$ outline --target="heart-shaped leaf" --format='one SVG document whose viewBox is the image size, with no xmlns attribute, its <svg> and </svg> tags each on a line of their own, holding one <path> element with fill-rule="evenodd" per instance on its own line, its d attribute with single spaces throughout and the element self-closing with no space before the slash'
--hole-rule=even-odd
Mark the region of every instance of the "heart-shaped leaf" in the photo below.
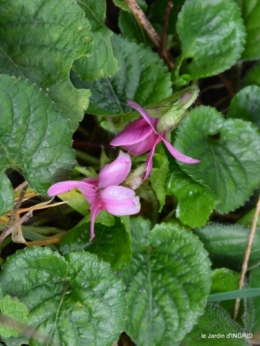
<svg viewBox="0 0 260 346">
<path fill-rule="evenodd" d="M 190 231 L 166 223 L 158 225 L 149 233 L 149 223 L 139 218 L 132 223 L 133 245 L 133 260 L 127 268 L 120 273 L 126 283 L 127 289 L 128 316 L 126 326 L 126 331 L 137 345 L 147 346 L 170 345 L 179 345 L 179 343 L 190 330 L 204 310 L 205 302 L 210 289 L 210 264 L 207 253 L 204 249 L 202 243 Z"/>
<path fill-rule="evenodd" d="M 224 71 L 229 68 L 239 59 L 244 47 L 245 39 L 245 30 L 238 6 L 236 2 L 232 0 L 214 0 L 214 4 L 211 0 L 187 0 L 184 4 L 177 20 L 177 31 L 180 37 L 182 44 L 182 55 L 181 60 L 188 59 L 192 59 L 187 67 L 187 71 L 193 79 L 214 75 Z"/>
<path fill-rule="evenodd" d="M 0 276 L 0 281 L 2 285 L 4 295 L 8 292 L 11 296 L 18 297 L 20 301 L 27 305 L 30 312 L 29 317 L 29 327 L 34 329 L 34 334 L 28 336 L 30 345 L 39 346 L 63 345 L 68 346 L 74 345 L 81 346 L 91 345 L 104 346 L 109 346 L 117 340 L 119 333 L 123 330 L 125 310 L 125 297 L 123 283 L 114 273 L 108 264 L 99 260 L 95 255 L 83 252 L 70 253 L 65 258 L 47 248 L 27 248 L 12 255 L 4 266 Z"/>
<path fill-rule="evenodd" d="M 251 123 L 232 119 L 225 120 L 222 115 L 213 108 L 201 106 L 194 109 L 182 122 L 178 129 L 175 145 L 179 150 L 189 156 L 200 160 L 200 163 L 193 165 L 189 165 L 179 162 L 180 167 L 194 180 L 207 187 L 215 193 L 219 202 L 215 207 L 219 212 L 224 213 L 231 211 L 243 205 L 253 192 L 260 184 L 260 176 L 258 173 L 260 170 L 260 137 L 256 129 Z"/>
</svg>

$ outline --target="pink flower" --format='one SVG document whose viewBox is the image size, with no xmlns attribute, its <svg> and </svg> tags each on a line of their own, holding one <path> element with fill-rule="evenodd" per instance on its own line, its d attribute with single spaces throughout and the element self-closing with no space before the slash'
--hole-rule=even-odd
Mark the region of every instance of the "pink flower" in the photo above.
<svg viewBox="0 0 260 346">
<path fill-rule="evenodd" d="M 98 178 L 87 178 L 80 181 L 66 181 L 54 184 L 48 189 L 48 195 L 52 197 L 70 190 L 74 188 L 78 188 L 84 196 L 90 205 L 91 216 L 90 241 L 95 237 L 94 230 L 94 225 L 96 217 L 101 211 L 106 210 L 110 213 L 117 216 L 137 214 L 140 210 L 140 204 L 139 197 L 135 196 L 135 192 L 128 188 L 121 186 L 117 186 L 125 180 L 129 173 L 131 168 L 131 160 L 128 154 L 120 152 L 117 159 L 103 167 L 98 176 Z"/>
<path fill-rule="evenodd" d="M 128 124 L 126 128 L 113 138 L 113 140 L 109 143 L 114 146 L 121 146 L 131 154 L 135 155 L 139 155 L 144 153 L 150 151 L 146 160 L 147 169 L 144 176 L 144 180 L 148 177 L 151 172 L 152 166 L 152 158 L 154 154 L 156 146 L 159 142 L 163 141 L 165 145 L 173 157 L 180 161 L 188 164 L 192 164 L 200 162 L 200 161 L 187 156 L 181 153 L 169 143 L 166 139 L 166 130 L 162 133 L 158 133 L 156 127 L 159 120 L 151 117 L 149 115 L 143 108 L 133 101 L 126 101 L 130 106 L 135 109 L 141 114 L 142 118 L 132 122 L 133 123 Z"/>
</svg>

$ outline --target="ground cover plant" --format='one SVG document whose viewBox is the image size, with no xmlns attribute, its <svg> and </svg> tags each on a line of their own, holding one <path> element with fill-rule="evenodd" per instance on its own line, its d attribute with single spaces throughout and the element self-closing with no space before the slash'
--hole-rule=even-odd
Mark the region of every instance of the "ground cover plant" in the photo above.
<svg viewBox="0 0 260 346">
<path fill-rule="evenodd" d="M 0 0 L 0 230 L 0 341 L 2 345 L 13 346 L 28 345 L 109 346 L 135 345 L 139 346 L 256 345 L 260 338 L 260 230 L 259 212 L 260 170 L 260 2 L 253 0 L 178 0 L 174 1 L 114 0 L 45 1 Z"/>
</svg>

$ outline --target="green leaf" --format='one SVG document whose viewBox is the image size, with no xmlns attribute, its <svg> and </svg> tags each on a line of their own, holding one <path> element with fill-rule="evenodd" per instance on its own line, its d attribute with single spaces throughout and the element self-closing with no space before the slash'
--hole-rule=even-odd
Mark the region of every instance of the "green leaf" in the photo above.
<svg viewBox="0 0 260 346">
<path fill-rule="evenodd" d="M 244 88 L 238 92 L 232 100 L 229 111 L 227 115 L 230 118 L 237 118 L 245 120 L 250 121 L 254 124 L 260 128 L 260 118 L 259 114 L 260 104 L 260 87 L 255 85 L 251 85 Z"/>
<path fill-rule="evenodd" d="M 244 86 L 253 85 L 258 85 L 256 86 L 260 87 L 260 63 L 256 63 L 253 68 L 250 70 L 249 71 L 244 80 Z"/>
<path fill-rule="evenodd" d="M 212 278 L 211 293 L 224 292 L 234 290 L 238 287 L 240 276 L 240 274 L 229 269 L 225 268 L 218 268 L 213 271 L 211 277 Z"/>
<path fill-rule="evenodd" d="M 260 24 L 259 20 L 260 12 L 260 3 L 255 0 L 243 0 L 242 5 L 242 15 L 246 28 L 246 35 L 247 33 L 246 40 L 245 49 L 242 56 L 243 59 L 260 59 L 260 36 L 259 38 L 260 30 Z"/>
<path fill-rule="evenodd" d="M 110 77 L 115 74 L 118 69 L 117 62 L 113 54 L 110 38 L 113 33 L 104 25 L 105 19 L 106 4 L 105 0 L 78 0 L 77 2 L 82 8 L 92 27 L 92 32 L 94 41 L 93 44 L 93 54 L 89 57 L 82 57 L 74 62 L 73 67 L 79 78 L 87 81 L 91 81 L 102 78 Z"/>
<path fill-rule="evenodd" d="M 31 1 L 13 0 L 8 1 L 4 1 L 1 7 L 0 20 L 0 37 L 1 41 L 0 66 L 0 73 L 6 73 L 17 76 L 23 76 L 43 89 L 48 95 L 58 109 L 69 119 L 72 131 L 76 129 L 84 114 L 83 110 L 87 108 L 90 94 L 88 90 L 76 90 L 71 83 L 69 79 L 69 75 L 71 67 L 73 61 L 81 56 L 91 54 L 91 46 L 92 36 L 90 30 L 89 22 L 84 18 L 82 10 L 75 3 L 65 0 L 61 0 L 54 6 L 53 1 L 49 0 L 44 1 L 40 0 Z"/>
<path fill-rule="evenodd" d="M 85 216 L 89 214 L 89 205 L 86 200 L 83 194 L 81 193 L 76 189 L 73 189 L 69 191 L 61 194 L 57 196 L 61 199 L 68 202 L 67 204 L 72 208 L 82 215 Z"/>
<path fill-rule="evenodd" d="M 252 298 L 252 304 L 249 305 L 249 308 L 247 312 L 249 316 L 253 321 L 253 325 L 251 326 L 253 334 L 254 333 L 260 334 L 260 291 L 257 297 Z M 259 292 L 260 282 L 260 269 L 258 268 L 254 268 L 256 269 L 251 270 L 249 280 L 249 285 L 251 289 L 257 289 Z"/>
<path fill-rule="evenodd" d="M 23 174 L 25 178 L 33 189 L 42 194 L 45 194 L 48 187 L 55 182 L 65 179 L 75 163 L 74 158 L 74 154 L 71 148 L 71 134 L 67 120 L 55 109 L 50 99 L 35 86 L 23 79 L 15 80 L 6 75 L 0 75 L 0 97 L 1 101 L 0 108 L 0 172 L 4 173 L 8 168 L 12 168 Z M 3 179 L 2 186 L 3 190 L 2 195 L 7 197 L 11 194 L 11 185 Z M 10 209 L 11 199 L 8 197 L 0 211 L 2 214 L 6 209 Z"/>
<path fill-rule="evenodd" d="M 2 215 L 11 210 L 12 210 L 14 203 L 14 197 L 12 185 L 10 181 L 6 176 L 5 174 L 0 174 L 0 215 Z M 0 122 L 1 124 L 1 120 Z"/>
<path fill-rule="evenodd" d="M 219 255 L 223 255 L 240 260 L 242 262 L 245 252 L 248 241 L 249 229 L 239 225 L 229 225 L 211 224 L 199 229 L 196 229 L 195 232 L 203 243 L 207 251 L 211 254 Z M 260 261 L 260 234 L 259 229 L 255 235 L 254 240 L 251 251 L 250 261 Z"/>
<path fill-rule="evenodd" d="M 238 6 L 233 0 L 216 0 L 213 4 L 211 0 L 186 0 L 178 17 L 177 26 L 177 31 L 182 42 L 182 55 L 181 60 L 188 59 L 192 59 L 187 66 L 186 73 L 190 74 L 193 79 L 214 75 L 226 70 L 236 63 L 242 53 L 245 40 L 245 30 Z"/>
<path fill-rule="evenodd" d="M 130 229 L 132 237 L 132 246 L 133 258 L 138 257 L 139 254 L 144 251 L 149 246 L 150 242 L 150 237 L 151 223 L 149 219 L 148 220 L 144 219 L 141 217 L 137 217 L 135 218 L 131 218 L 130 221 Z"/>
<path fill-rule="evenodd" d="M 133 238 L 133 260 L 127 268 L 120 273 L 127 285 L 127 293 L 128 315 L 126 325 L 126 331 L 137 345 L 147 346 L 162 345 L 177 345 L 197 321 L 199 316 L 203 313 L 205 303 L 210 287 L 210 264 L 207 253 L 197 238 L 188 230 L 164 223 L 156 226 L 147 236 L 146 231 L 141 246 L 140 241 L 140 228 L 146 225 L 142 223 L 139 228 L 132 228 Z M 150 243 L 145 247 L 148 239 Z"/>
<path fill-rule="evenodd" d="M 200 159 L 200 163 L 191 165 L 178 162 L 180 166 L 192 179 L 209 188 L 215 193 L 219 202 L 216 206 L 217 211 L 221 213 L 226 213 L 235 209 L 243 205 L 260 183 L 260 177 L 258 173 L 260 169 L 260 137 L 253 125 L 248 122 L 230 119 L 225 120 L 222 115 L 212 108 L 203 106 L 196 108 L 190 112 L 189 116 L 184 119 L 178 129 L 175 145 L 178 150 L 193 158 Z"/>
<path fill-rule="evenodd" d="M 240 274 L 236 272 L 226 268 L 219 268 L 214 270 L 213 271 L 211 276 L 212 280 L 211 291 L 211 295 L 215 293 L 221 293 L 235 290 L 239 287 Z M 231 315 L 233 314 L 234 308 L 234 301 L 230 300 L 232 301 L 228 301 L 222 302 L 220 303 L 223 308 Z"/>
<path fill-rule="evenodd" d="M 28 321 L 28 310 L 25 304 L 21 303 L 18 299 L 14 299 L 7 295 L 2 299 L 0 301 L 0 316 L 1 320 L 0 329 L 0 335 L 5 338 L 13 336 L 18 336 L 21 331 L 25 328 Z"/>
<path fill-rule="evenodd" d="M 133 14 L 131 12 L 127 4 L 125 8 L 123 5 L 121 9 L 119 12 L 119 27 L 124 38 L 126 38 L 137 43 L 143 43 L 148 46 L 152 46 L 151 40 L 150 39 L 143 27 L 137 20 Z M 148 6 L 144 0 L 138 0 L 137 2 L 143 11 L 146 12 Z"/>
<path fill-rule="evenodd" d="M 167 176 L 166 185 L 167 193 L 171 195 L 176 197 L 178 202 L 176 212 L 176 217 L 181 220 L 182 223 L 191 227 L 199 227 L 204 226 L 214 209 L 215 205 L 217 201 L 216 196 L 212 191 L 191 179 L 186 173 L 182 171 L 174 160 L 170 157 L 170 171 Z"/>
<path fill-rule="evenodd" d="M 162 99 L 171 95 L 171 88 L 170 75 L 163 63 L 157 55 L 148 48 L 129 41 L 117 35 L 113 35 L 111 39 L 115 57 L 118 62 L 119 71 L 111 78 L 105 78 L 91 83 L 85 82 L 74 81 L 74 84 L 81 87 L 91 88 L 92 95 L 88 112 L 99 115 L 117 115 L 131 111 L 131 109 L 126 103 L 127 99 L 132 100 L 144 106 Z M 153 77 L 151 80 L 151 74 Z"/>
<path fill-rule="evenodd" d="M 165 183 L 166 178 L 169 168 L 169 163 L 167 157 L 163 155 L 156 153 L 153 157 L 153 166 L 150 178 L 151 184 L 152 187 L 155 193 L 160 205 L 160 207 L 159 212 L 162 209 L 165 203 L 166 194 Z"/>
<path fill-rule="evenodd" d="M 0 276 L 0 282 L 3 288 L 3 292 L 17 297 L 26 304 L 30 312 L 29 317 L 29 326 L 35 329 L 35 338 L 29 335 L 30 345 L 39 346 L 55 345 L 74 346 L 87 345 L 110 346 L 118 337 L 123 328 L 125 311 L 125 297 L 123 283 L 113 272 L 107 263 L 100 261 L 95 255 L 83 252 L 70 253 L 65 258 L 47 248 L 40 248 L 36 247 L 18 251 L 15 255 L 11 256 L 4 266 Z"/>
<path fill-rule="evenodd" d="M 73 251 L 84 250 L 95 254 L 106 262 L 109 262 L 112 268 L 117 271 L 121 270 L 128 265 L 131 260 L 131 242 L 130 235 L 126 230 L 119 218 L 115 218 L 114 225 L 106 225 L 98 223 L 95 223 L 95 237 L 90 243 L 89 238 L 90 223 L 83 220 L 75 227 L 64 236 L 60 244 L 60 249 L 62 254 L 66 254 Z"/>
<path fill-rule="evenodd" d="M 129 41 L 133 41 L 137 43 L 142 43 L 147 46 L 152 46 L 151 40 L 149 38 L 147 34 L 143 28 L 136 19 L 133 14 L 122 10 L 120 10 L 119 17 L 119 27 L 122 33 L 123 37 L 127 38 Z"/>
<path fill-rule="evenodd" d="M 219 346 L 225 345 L 226 346 L 248 346 L 248 344 L 244 330 L 239 324 L 232 320 L 224 309 L 217 305 L 210 304 L 206 307 L 204 315 L 200 319 L 198 323 L 192 331 L 192 332 L 187 335 L 182 344 L 186 346 L 198 346 L 202 345 Z"/>
</svg>

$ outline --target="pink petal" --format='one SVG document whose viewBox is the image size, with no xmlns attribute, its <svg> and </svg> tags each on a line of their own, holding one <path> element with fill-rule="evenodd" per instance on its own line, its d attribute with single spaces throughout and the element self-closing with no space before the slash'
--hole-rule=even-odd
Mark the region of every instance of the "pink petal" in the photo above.
<svg viewBox="0 0 260 346">
<path fill-rule="evenodd" d="M 65 182 L 60 182 L 53 185 L 48 189 L 47 194 L 52 197 L 57 195 L 68 191 L 75 188 L 78 188 L 82 193 L 85 197 L 90 194 L 91 196 L 93 193 L 93 185 L 83 181 L 63 181 Z"/>
<path fill-rule="evenodd" d="M 189 164 L 193 164 L 201 162 L 199 161 L 201 160 L 194 159 L 185 155 L 181 153 L 174 147 L 164 138 L 162 136 L 162 139 L 167 148 L 173 157 L 175 157 L 178 161 L 183 162 Z"/>
<path fill-rule="evenodd" d="M 135 195 L 134 191 L 128 188 L 120 186 L 110 186 L 101 192 L 100 195 L 105 208 L 108 212 L 116 216 L 137 214 L 140 210 L 140 202 L 139 198 Z"/>
<path fill-rule="evenodd" d="M 120 151 L 118 156 L 112 163 L 108 164 L 105 166 L 103 168 L 100 172 L 98 178 L 98 188 L 105 188 L 112 185 L 118 185 L 125 180 L 129 173 L 131 168 L 131 160 L 129 155 L 124 153 Z"/>
<path fill-rule="evenodd" d="M 147 138 L 150 134 L 154 132 L 152 128 L 150 126 L 146 121 L 145 119 L 139 119 L 127 125 L 127 127 L 114 137 L 110 143 L 111 145 L 115 146 L 119 146 L 130 145 L 139 143 Z"/>
<path fill-rule="evenodd" d="M 156 146 L 162 139 L 159 137 L 158 136 L 157 140 L 149 153 L 146 160 L 147 167 L 143 180 L 146 180 L 149 175 L 150 175 L 152 168 L 152 164 L 153 164 L 152 160 L 155 150 Z"/>
<path fill-rule="evenodd" d="M 158 134 L 156 134 L 152 131 L 148 137 L 144 140 L 136 144 L 130 145 L 123 145 L 122 147 L 131 154 L 136 155 L 140 155 L 152 149 L 158 138 Z"/>
<path fill-rule="evenodd" d="M 133 101 L 127 100 L 127 102 L 132 108 L 136 109 L 151 127 L 155 132 L 157 132 L 155 127 L 158 120 L 151 117 L 149 115 L 146 111 L 145 109 L 144 109 L 139 105 Z"/>
<path fill-rule="evenodd" d="M 104 208 L 103 203 L 100 201 L 91 206 L 91 216 L 90 233 L 90 237 L 89 241 L 92 241 L 95 236 L 94 229 L 95 220 L 98 215 Z"/>
</svg>

